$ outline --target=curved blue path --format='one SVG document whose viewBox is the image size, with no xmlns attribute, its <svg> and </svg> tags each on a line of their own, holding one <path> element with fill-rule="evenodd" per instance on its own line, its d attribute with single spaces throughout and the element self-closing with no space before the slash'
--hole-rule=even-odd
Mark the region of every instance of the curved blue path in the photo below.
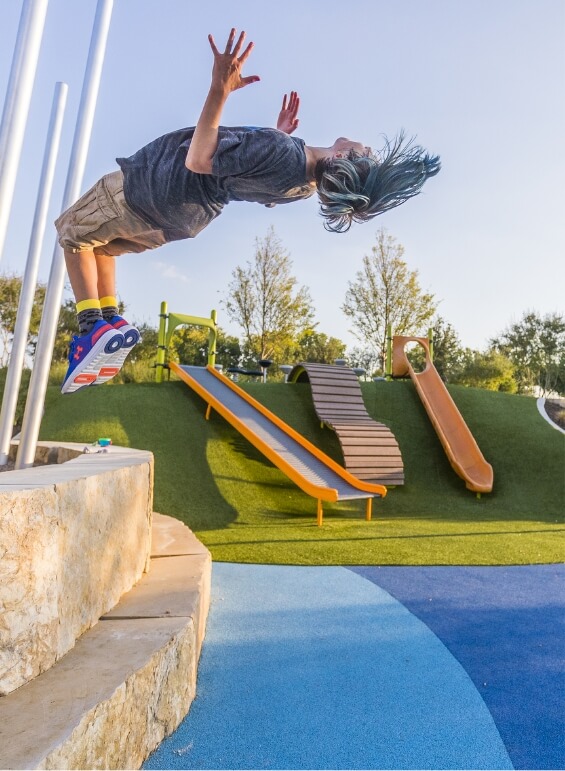
<svg viewBox="0 0 565 771">
<path fill-rule="evenodd" d="M 147 761 L 144 768 L 246 769 L 397 769 L 564 768 L 563 711 L 565 704 L 562 676 L 564 594 L 562 565 L 507 568 L 308 568 L 214 563 L 213 604 L 199 670 L 198 695 L 187 718 Z"/>
<path fill-rule="evenodd" d="M 462 665 L 475 684 L 493 717 L 515 768 L 520 769 L 563 769 L 565 765 L 565 565 L 534 565 L 503 567 L 364 567 L 351 569 L 389 592 L 433 631 Z"/>
</svg>

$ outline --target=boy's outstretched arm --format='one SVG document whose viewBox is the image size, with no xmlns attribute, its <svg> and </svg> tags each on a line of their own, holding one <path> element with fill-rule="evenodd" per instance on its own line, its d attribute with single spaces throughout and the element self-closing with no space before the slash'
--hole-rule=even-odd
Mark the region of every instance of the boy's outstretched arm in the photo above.
<svg viewBox="0 0 565 771">
<path fill-rule="evenodd" d="M 218 131 L 225 102 L 232 92 L 260 80 L 257 75 L 242 77 L 241 70 L 253 47 L 251 41 L 240 55 L 245 38 L 245 32 L 241 32 L 233 48 L 236 30 L 232 28 L 224 52 L 219 53 L 212 35 L 208 36 L 214 57 L 211 86 L 193 136 L 185 162 L 186 167 L 191 171 L 202 174 L 212 174 L 212 159 L 216 150 L 218 141 Z"/>
</svg>

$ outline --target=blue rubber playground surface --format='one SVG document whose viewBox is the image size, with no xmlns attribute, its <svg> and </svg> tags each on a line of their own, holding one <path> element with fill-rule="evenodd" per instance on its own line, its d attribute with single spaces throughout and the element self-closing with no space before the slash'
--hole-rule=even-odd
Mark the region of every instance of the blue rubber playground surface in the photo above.
<svg viewBox="0 0 565 771">
<path fill-rule="evenodd" d="M 144 764 L 147 769 L 561 769 L 565 767 L 565 687 L 564 676 L 565 568 L 561 565 L 499 567 L 299 567 L 213 563 L 213 600 L 199 670 L 197 696 L 186 719 Z"/>
</svg>

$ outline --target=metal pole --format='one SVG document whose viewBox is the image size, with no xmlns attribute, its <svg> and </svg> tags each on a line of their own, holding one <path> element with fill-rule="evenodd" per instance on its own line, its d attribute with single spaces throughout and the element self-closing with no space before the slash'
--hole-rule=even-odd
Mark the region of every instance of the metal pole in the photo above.
<svg viewBox="0 0 565 771">
<path fill-rule="evenodd" d="M 21 289 L 12 345 L 0 414 L 0 465 L 7 463 L 13 426 L 25 357 L 30 322 L 33 306 L 41 249 L 45 233 L 47 216 L 60 140 L 68 89 L 67 83 L 56 83 L 35 212 L 26 266 Z"/>
<path fill-rule="evenodd" d="M 158 338 L 158 342 L 156 364 L 156 382 L 160 384 L 163 380 L 163 371 L 166 361 L 166 341 L 167 333 L 168 311 L 167 303 L 163 300 L 160 307 Z"/>
<path fill-rule="evenodd" d="M 392 345 L 393 341 L 392 336 L 392 325 L 388 324 L 386 328 L 386 351 L 385 378 L 389 379 L 392 378 Z"/>
<path fill-rule="evenodd" d="M 214 367 L 217 350 L 217 311 L 212 309 L 211 314 L 211 320 L 214 326 L 210 327 L 209 335 L 208 358 L 208 365 Z"/>
<path fill-rule="evenodd" d="M 2 255 L 14 191 L 17 173 L 31 98 L 45 21 L 48 0 L 24 0 L 9 81 L 0 128 L 0 261 Z"/>
<path fill-rule="evenodd" d="M 20 442 L 15 467 L 19 469 L 33 466 L 39 432 L 60 308 L 65 276 L 65 265 L 63 251 L 56 241 L 39 332 L 36 354 L 25 409 Z M 113 0 L 98 0 L 74 138 L 62 208 L 63 212 L 80 196 L 100 82 L 113 5 Z"/>
</svg>

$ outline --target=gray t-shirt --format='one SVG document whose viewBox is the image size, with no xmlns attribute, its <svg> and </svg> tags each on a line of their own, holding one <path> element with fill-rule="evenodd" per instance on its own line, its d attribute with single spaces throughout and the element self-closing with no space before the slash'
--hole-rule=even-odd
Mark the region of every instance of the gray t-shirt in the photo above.
<svg viewBox="0 0 565 771">
<path fill-rule="evenodd" d="M 271 206 L 311 197 L 315 189 L 306 180 L 306 158 L 303 141 L 271 128 L 236 127 L 230 128 L 220 127 L 218 146 L 213 157 L 212 174 L 204 175 L 189 171 L 185 165 L 186 156 L 195 128 L 182 129 L 165 135 L 148 144 L 130 157 L 116 159 L 124 174 L 124 195 L 129 206 L 155 228 L 163 230 L 167 241 L 194 237 L 215 218 L 230 201 L 249 201 Z"/>
</svg>

